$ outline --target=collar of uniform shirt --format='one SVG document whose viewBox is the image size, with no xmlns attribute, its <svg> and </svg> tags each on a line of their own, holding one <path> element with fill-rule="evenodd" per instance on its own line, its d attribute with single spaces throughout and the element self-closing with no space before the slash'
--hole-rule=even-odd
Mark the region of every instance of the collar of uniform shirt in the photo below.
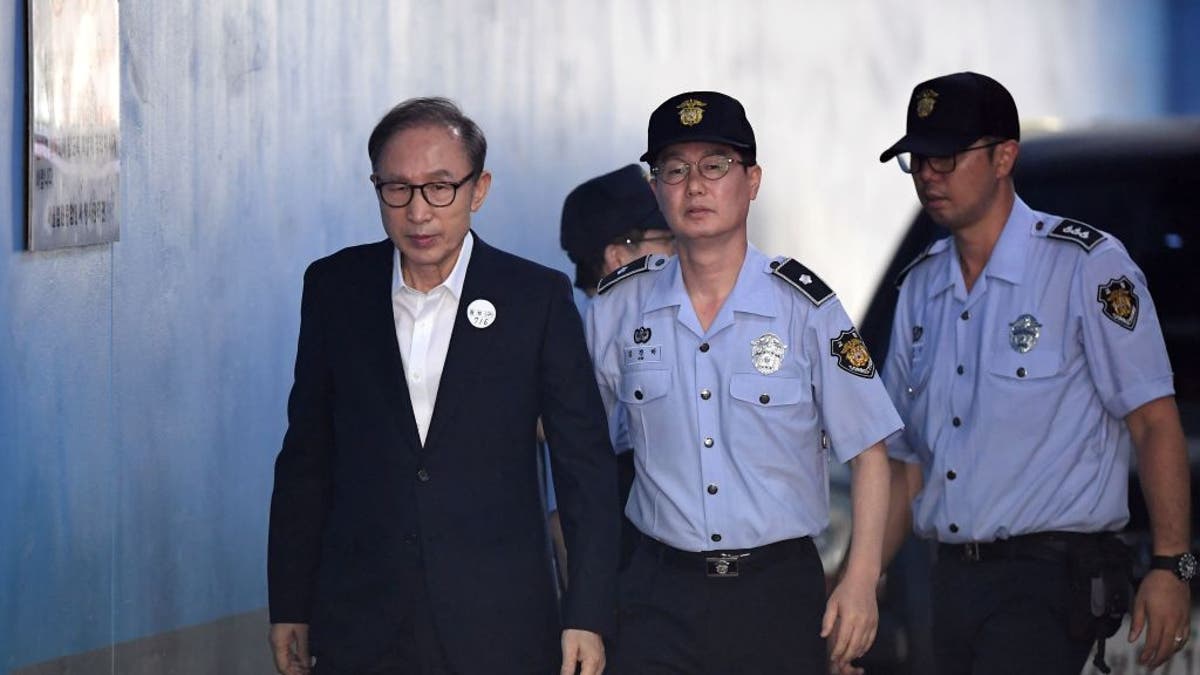
<svg viewBox="0 0 1200 675">
<path fill-rule="evenodd" d="M 1033 235 L 1036 215 L 1018 196 L 1014 201 L 1013 207 L 983 272 L 987 277 L 1000 279 L 1019 286 L 1024 275 L 1030 239 Z M 961 274 L 960 269 L 956 263 L 959 255 L 952 237 L 949 246 L 951 255 L 948 257 L 946 274 L 941 284 L 929 284 L 928 295 L 932 297 L 955 285 L 956 276 Z"/>
<path fill-rule="evenodd" d="M 750 275 L 770 271 L 768 258 L 752 246 L 748 245 L 746 254 L 735 285 L 722 307 L 720 314 L 724 314 L 727 307 L 730 311 L 752 313 L 763 316 L 778 316 L 779 309 L 768 294 L 757 294 L 744 290 L 753 285 L 743 281 Z M 642 309 L 644 312 L 691 303 L 683 280 L 678 257 L 672 257 L 668 266 L 657 277 Z M 710 328 L 710 334 L 718 326 L 717 321 Z"/>
<path fill-rule="evenodd" d="M 469 230 L 464 239 L 458 258 L 452 271 L 442 283 L 428 292 L 432 293 L 439 288 L 446 288 L 456 300 L 461 297 L 467 267 L 473 248 L 473 235 Z M 410 287 L 404 281 L 402 271 L 402 259 L 398 248 L 394 247 L 392 291 L 393 297 L 403 291 L 424 295 L 428 293 L 421 293 Z"/>
</svg>

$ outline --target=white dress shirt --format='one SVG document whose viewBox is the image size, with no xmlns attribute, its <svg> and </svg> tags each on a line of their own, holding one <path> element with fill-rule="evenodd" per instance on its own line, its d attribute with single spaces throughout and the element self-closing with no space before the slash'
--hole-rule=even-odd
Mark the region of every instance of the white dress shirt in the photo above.
<svg viewBox="0 0 1200 675">
<path fill-rule="evenodd" d="M 434 407 L 468 265 L 473 248 L 473 235 L 468 231 L 454 267 L 443 283 L 426 292 L 419 292 L 405 283 L 402 271 L 402 261 L 398 248 L 394 251 L 392 303 L 397 340 L 403 362 L 405 376 L 420 440 L 424 444 L 432 416 Z"/>
</svg>

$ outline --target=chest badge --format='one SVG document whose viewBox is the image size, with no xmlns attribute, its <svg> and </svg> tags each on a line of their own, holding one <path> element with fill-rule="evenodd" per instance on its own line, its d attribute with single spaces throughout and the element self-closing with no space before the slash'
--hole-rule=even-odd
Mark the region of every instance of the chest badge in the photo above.
<svg viewBox="0 0 1200 675">
<path fill-rule="evenodd" d="M 768 332 L 751 341 L 752 353 L 752 361 L 757 371 L 767 375 L 777 372 L 782 365 L 787 347 L 776 334 Z"/>
<path fill-rule="evenodd" d="M 643 326 L 635 329 L 633 333 L 633 339 L 636 344 L 644 344 L 650 341 L 652 333 L 651 328 Z"/>
<path fill-rule="evenodd" d="M 476 299 L 469 304 L 467 308 L 467 317 L 472 326 L 481 329 L 489 327 L 495 321 L 497 314 L 495 306 L 489 301 L 485 299 Z"/>
<path fill-rule="evenodd" d="M 1132 331 L 1136 327 L 1139 311 L 1139 300 L 1134 290 L 1134 285 L 1126 276 L 1115 279 L 1110 279 L 1108 283 L 1099 286 L 1098 290 L 1097 299 L 1102 305 L 1102 314 L 1122 327 Z"/>
<path fill-rule="evenodd" d="M 1010 323 L 1010 344 L 1015 351 L 1022 354 L 1027 353 L 1035 347 L 1040 336 L 1041 325 L 1032 314 L 1021 314 L 1014 322 Z"/>
<path fill-rule="evenodd" d="M 837 337 L 831 340 L 831 355 L 837 358 L 838 367 L 854 375 L 865 378 L 872 378 L 875 373 L 875 367 L 864 342 L 854 328 L 841 331 Z"/>
</svg>

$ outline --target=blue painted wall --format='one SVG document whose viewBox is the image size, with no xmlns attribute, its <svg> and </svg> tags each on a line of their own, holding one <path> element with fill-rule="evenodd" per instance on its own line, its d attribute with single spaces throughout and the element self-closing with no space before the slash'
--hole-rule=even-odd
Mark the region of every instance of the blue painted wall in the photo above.
<svg viewBox="0 0 1200 675">
<path fill-rule="evenodd" d="M 272 462 L 280 440 L 295 344 L 302 271 L 309 261 L 351 243 L 381 238 L 364 143 L 377 117 L 402 97 L 438 93 L 455 97 L 489 134 L 494 188 L 475 225 L 485 240 L 566 270 L 556 237 L 561 198 L 578 182 L 631 161 L 640 154 L 647 112 L 668 95 L 689 88 L 724 88 L 745 100 L 759 133 L 766 179 L 751 227 L 756 241 L 777 252 L 800 253 L 828 275 L 852 308 L 873 286 L 871 262 L 889 255 L 888 241 L 912 212 L 911 187 L 874 163 L 874 156 L 901 132 L 908 89 L 926 76 L 968 67 L 998 74 L 1032 115 L 1055 115 L 1066 122 L 1162 113 L 1170 83 L 1158 48 L 1173 4 L 1013 1 L 971 4 L 937 0 L 834 4 L 768 3 L 743 6 L 745 21 L 728 22 L 723 2 L 510 3 L 491 0 L 424 2 L 214 0 L 202 3 L 121 1 L 122 87 L 121 240 L 116 244 L 33 254 L 24 252 L 24 0 L 0 4 L 0 89 L 13 99 L 0 113 L 0 213 L 7 214 L 8 244 L 0 252 L 0 671 L 259 608 L 265 603 L 264 550 Z"/>
</svg>

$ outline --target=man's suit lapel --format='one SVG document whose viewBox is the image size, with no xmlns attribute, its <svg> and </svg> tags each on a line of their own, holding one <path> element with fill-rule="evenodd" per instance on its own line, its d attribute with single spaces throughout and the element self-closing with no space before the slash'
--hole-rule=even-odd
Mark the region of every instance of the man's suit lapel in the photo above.
<svg viewBox="0 0 1200 675">
<path fill-rule="evenodd" d="M 458 307 L 425 446 L 426 451 L 434 450 L 453 420 L 459 403 L 473 386 L 478 376 L 483 357 L 490 353 L 496 331 L 476 328 L 467 320 L 467 309 L 471 302 L 478 299 L 494 300 L 494 289 L 499 286 L 492 267 L 495 251 L 473 233 L 474 243 Z M 498 312 L 497 320 L 505 319 Z"/>
<path fill-rule="evenodd" d="M 370 353 L 379 355 L 381 386 L 388 395 L 387 408 L 395 412 L 396 425 L 404 441 L 415 451 L 421 448 L 410 396 L 396 334 L 396 329 L 392 303 L 393 245 L 389 239 L 376 245 L 377 257 L 373 257 L 369 268 L 365 270 L 363 296 L 367 300 L 366 307 L 364 338 L 370 346 Z"/>
</svg>

